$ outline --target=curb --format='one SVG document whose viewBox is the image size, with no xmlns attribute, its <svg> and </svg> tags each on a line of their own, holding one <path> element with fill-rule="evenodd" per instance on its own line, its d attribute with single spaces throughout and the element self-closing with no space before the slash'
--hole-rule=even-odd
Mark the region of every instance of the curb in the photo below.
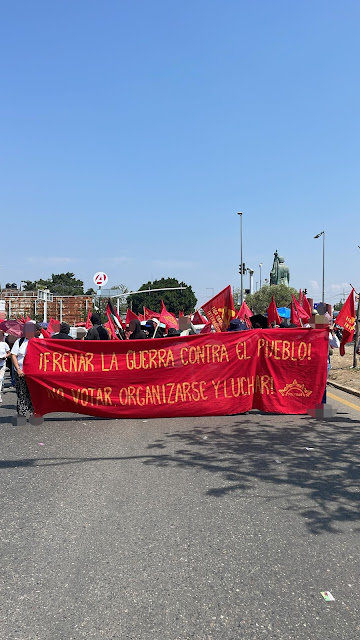
<svg viewBox="0 0 360 640">
<path fill-rule="evenodd" d="M 333 387 L 338 389 L 349 394 L 356 396 L 360 398 L 360 391 L 355 390 L 344 386 L 334 382 L 328 380 L 327 383 L 327 385 L 333 386 Z"/>
</svg>

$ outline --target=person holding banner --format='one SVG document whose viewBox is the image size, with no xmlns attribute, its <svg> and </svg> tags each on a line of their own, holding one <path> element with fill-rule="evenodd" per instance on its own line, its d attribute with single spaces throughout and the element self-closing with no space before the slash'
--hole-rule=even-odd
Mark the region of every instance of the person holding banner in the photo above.
<svg viewBox="0 0 360 640">
<path fill-rule="evenodd" d="M 41 335 L 41 325 L 28 322 L 23 326 L 23 335 L 21 338 L 17 339 L 12 348 L 11 354 L 14 370 L 16 394 L 17 394 L 17 410 L 18 416 L 22 416 L 26 417 L 28 413 L 33 416 L 34 410 L 31 398 L 23 370 L 23 365 L 26 354 L 29 341 L 33 338 L 39 338 Z"/>
<path fill-rule="evenodd" d="M 7 359 L 10 354 L 10 349 L 8 345 L 5 341 L 5 337 L 4 332 L 0 329 L 0 404 L 2 401 L 2 390 L 3 384 L 6 368 Z"/>
</svg>

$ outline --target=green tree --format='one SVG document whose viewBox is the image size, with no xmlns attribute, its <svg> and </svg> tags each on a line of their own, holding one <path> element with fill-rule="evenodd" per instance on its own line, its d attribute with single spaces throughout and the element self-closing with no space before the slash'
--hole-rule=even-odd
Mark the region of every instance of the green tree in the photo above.
<svg viewBox="0 0 360 640">
<path fill-rule="evenodd" d="M 298 300 L 298 291 L 295 289 L 282 284 L 278 285 L 274 285 L 264 286 L 255 293 L 246 295 L 246 302 L 250 308 L 255 313 L 265 313 L 271 301 L 272 296 L 274 296 L 275 302 L 277 307 L 289 307 L 292 300 L 292 295 L 293 293 Z"/>
<path fill-rule="evenodd" d="M 127 300 L 128 305 L 132 304 L 132 308 L 135 313 L 142 313 L 144 305 L 154 311 L 160 312 L 161 306 L 161 300 L 163 300 L 168 311 L 176 314 L 183 309 L 185 314 L 189 314 L 193 312 L 196 306 L 197 299 L 191 287 L 184 282 L 180 282 L 174 278 L 161 278 L 160 280 L 150 281 L 142 285 L 139 290 L 145 292 L 129 296 Z M 154 291 L 149 293 L 147 290 L 152 289 L 163 289 L 184 286 L 185 290 L 165 291 Z"/>
<path fill-rule="evenodd" d="M 59 295 L 68 295 L 72 296 L 84 294 L 84 285 L 83 281 L 76 279 L 74 273 L 68 272 L 67 273 L 57 274 L 52 274 L 51 278 L 46 280 L 42 279 L 33 282 L 29 280 L 23 281 L 25 282 L 24 291 L 31 291 L 41 289 L 49 289 L 52 294 Z"/>
<path fill-rule="evenodd" d="M 342 302 L 335 303 L 334 306 L 334 311 L 340 311 L 342 308 L 344 304 L 344 302 L 340 301 Z"/>
</svg>

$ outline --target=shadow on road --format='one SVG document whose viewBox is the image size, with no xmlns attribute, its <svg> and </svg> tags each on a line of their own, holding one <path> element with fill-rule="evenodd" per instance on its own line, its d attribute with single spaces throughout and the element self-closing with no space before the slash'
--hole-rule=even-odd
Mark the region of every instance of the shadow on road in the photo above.
<svg viewBox="0 0 360 640">
<path fill-rule="evenodd" d="M 242 492 L 245 496 L 255 489 L 259 491 L 259 482 L 283 488 L 292 497 L 287 509 L 294 511 L 304 519 L 311 533 L 318 534 L 325 532 L 340 533 L 338 525 L 345 522 L 360 522 L 360 449 L 359 422 L 348 417 L 319 421 L 305 416 L 299 420 L 304 424 L 292 423 L 291 418 L 274 428 L 274 422 L 266 421 L 259 415 L 259 422 L 245 419 L 237 420 L 230 429 L 196 429 L 169 434 L 164 438 L 148 446 L 152 451 L 157 448 L 163 452 L 159 455 L 150 457 L 143 464 L 176 465 L 182 468 L 195 468 L 222 476 L 218 486 L 206 491 L 209 496 L 220 498 L 235 492 Z M 169 442 L 182 445 L 174 453 L 166 455 L 165 451 Z M 294 502 L 293 495 L 301 495 L 302 499 Z M 300 490 L 294 494 L 293 487 Z"/>
<path fill-rule="evenodd" d="M 123 462 L 137 460 L 143 464 L 177 468 L 214 474 L 214 486 L 207 490 L 207 495 L 218 499 L 235 493 L 250 498 L 262 492 L 267 500 L 282 499 L 281 508 L 294 512 L 301 517 L 312 534 L 320 534 L 324 532 L 341 533 L 340 523 L 351 522 L 358 523 L 360 519 L 360 448 L 359 421 L 346 417 L 337 417 L 324 421 L 316 420 L 309 417 L 278 416 L 278 423 L 271 417 L 258 414 L 256 421 L 253 416 L 234 417 L 234 422 L 226 427 L 198 427 L 169 433 L 148 445 L 142 455 L 105 457 L 43 458 L 16 459 L 0 461 L 0 469 L 22 467 L 43 467 L 105 461 Z M 278 491 L 271 493 L 271 487 L 276 487 Z"/>
</svg>

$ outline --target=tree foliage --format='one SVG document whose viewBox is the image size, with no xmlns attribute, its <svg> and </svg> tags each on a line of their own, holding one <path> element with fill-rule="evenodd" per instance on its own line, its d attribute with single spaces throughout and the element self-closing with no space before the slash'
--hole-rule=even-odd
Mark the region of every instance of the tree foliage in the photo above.
<svg viewBox="0 0 360 640">
<path fill-rule="evenodd" d="M 265 313 L 271 301 L 272 296 L 274 296 L 275 302 L 277 307 L 289 307 L 292 300 L 292 295 L 293 293 L 298 300 L 298 291 L 295 289 L 282 284 L 278 285 L 274 285 L 264 286 L 259 290 L 253 294 L 248 294 L 246 297 L 246 302 L 250 308 L 255 313 Z"/>
<path fill-rule="evenodd" d="M 58 274 L 52 274 L 51 278 L 47 279 L 40 279 L 34 282 L 29 280 L 23 281 L 25 282 L 24 291 L 32 291 L 40 289 L 49 289 L 52 294 L 59 295 L 84 295 L 84 282 L 75 278 L 75 274 L 70 272 L 66 273 Z"/>
<path fill-rule="evenodd" d="M 193 312 L 196 306 L 197 299 L 191 287 L 184 282 L 180 282 L 174 278 L 161 278 L 160 280 L 150 281 L 142 285 L 139 290 L 144 291 L 144 293 L 139 293 L 128 297 L 127 300 L 129 307 L 132 301 L 132 308 L 135 313 L 142 313 L 144 306 L 154 311 L 160 312 L 161 306 L 161 300 L 163 300 L 167 310 L 175 314 L 183 309 L 185 314 L 189 314 Z M 162 289 L 182 286 L 187 288 L 183 290 L 151 292 L 145 291 L 151 289 Z"/>
</svg>

